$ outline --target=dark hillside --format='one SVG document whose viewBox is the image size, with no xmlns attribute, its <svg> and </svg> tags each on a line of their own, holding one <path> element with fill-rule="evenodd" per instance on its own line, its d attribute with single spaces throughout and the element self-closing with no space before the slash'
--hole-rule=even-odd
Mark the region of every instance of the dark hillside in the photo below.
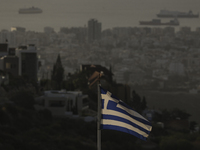
<svg viewBox="0 0 200 150">
<path fill-rule="evenodd" d="M 178 92 L 167 92 L 149 91 L 137 91 L 139 94 L 146 97 L 147 104 L 149 108 L 154 109 L 161 109 L 161 110 L 165 109 L 169 109 L 178 108 L 182 110 L 184 110 L 188 113 L 191 114 L 190 120 L 193 121 L 195 120 L 199 125 L 200 123 L 200 116 L 199 118 L 200 110 L 200 94 L 194 94 Z"/>
</svg>

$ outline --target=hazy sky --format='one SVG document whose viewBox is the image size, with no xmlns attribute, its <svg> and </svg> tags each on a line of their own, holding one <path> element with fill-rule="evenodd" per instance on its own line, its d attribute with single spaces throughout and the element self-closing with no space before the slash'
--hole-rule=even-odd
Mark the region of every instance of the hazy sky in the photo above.
<svg viewBox="0 0 200 150">
<path fill-rule="evenodd" d="M 200 0 L 16 0 L 1 0 L 0 11 L 0 18 L 1 20 L 0 29 L 5 28 L 10 28 L 10 26 L 23 26 L 30 29 L 35 30 L 42 30 L 44 26 L 52 26 L 57 30 L 63 26 L 70 26 L 68 27 L 77 26 L 84 26 L 90 18 L 95 18 L 102 22 L 103 28 L 110 28 L 114 26 L 138 26 L 140 20 L 152 19 L 156 17 L 156 13 L 165 8 L 170 10 L 185 11 L 193 10 L 194 14 L 200 11 Z M 32 6 L 39 7 L 43 9 L 43 13 L 39 15 L 18 15 L 18 8 L 28 7 Z M 192 26 L 200 24 L 199 20 L 191 20 L 193 21 L 184 20 L 180 22 L 183 25 L 187 25 L 188 22 Z"/>
</svg>

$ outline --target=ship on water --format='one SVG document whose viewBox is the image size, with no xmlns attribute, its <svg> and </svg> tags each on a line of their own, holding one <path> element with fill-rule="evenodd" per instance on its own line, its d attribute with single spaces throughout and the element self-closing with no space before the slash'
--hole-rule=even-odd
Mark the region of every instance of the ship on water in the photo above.
<svg viewBox="0 0 200 150">
<path fill-rule="evenodd" d="M 171 20 L 168 22 L 161 22 L 161 20 L 159 19 L 152 19 L 152 21 L 141 21 L 139 22 L 141 26 L 142 25 L 164 25 L 169 26 L 167 25 L 174 26 L 178 26 L 179 24 L 179 22 L 177 18 L 173 19 L 175 20 Z"/>
<path fill-rule="evenodd" d="M 199 17 L 199 13 L 195 14 L 192 14 L 194 13 L 190 10 L 189 12 L 183 12 L 175 11 L 171 11 L 164 9 L 165 10 L 160 10 L 160 11 L 157 15 L 157 17 L 170 17 L 185 18 L 198 18 Z"/>
<path fill-rule="evenodd" d="M 42 9 L 35 7 L 31 7 L 29 8 L 23 8 L 19 9 L 18 13 L 19 11 L 19 14 L 29 14 L 42 13 Z"/>
</svg>

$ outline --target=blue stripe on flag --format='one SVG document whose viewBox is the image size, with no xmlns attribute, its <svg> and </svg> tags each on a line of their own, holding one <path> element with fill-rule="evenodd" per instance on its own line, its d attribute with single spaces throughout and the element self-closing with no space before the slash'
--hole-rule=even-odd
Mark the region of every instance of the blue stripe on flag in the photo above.
<svg viewBox="0 0 200 150">
<path fill-rule="evenodd" d="M 103 113 L 102 118 L 103 119 L 105 119 L 114 120 L 126 123 L 132 125 L 134 127 L 139 129 L 144 132 L 148 134 L 151 132 L 147 130 L 146 130 L 140 126 L 132 122 L 131 121 L 121 117 L 117 116 L 109 115 L 104 115 Z"/>
<path fill-rule="evenodd" d="M 103 110 L 104 108 L 104 99 L 100 100 L 102 101 L 102 106 L 101 104 Z"/>
<path fill-rule="evenodd" d="M 135 136 L 141 139 L 146 141 L 147 139 L 147 138 L 139 134 L 138 133 L 123 127 L 112 125 L 101 125 L 101 129 L 104 129 L 115 130 L 127 133 Z"/>
<path fill-rule="evenodd" d="M 109 101 L 107 107 L 108 110 L 112 110 L 120 112 L 129 116 L 134 119 L 143 123 L 151 126 L 151 123 L 141 118 L 139 118 L 135 116 L 134 116 L 122 109 L 117 107 L 117 103 L 112 101 Z M 132 110 L 134 111 L 133 108 Z"/>
</svg>

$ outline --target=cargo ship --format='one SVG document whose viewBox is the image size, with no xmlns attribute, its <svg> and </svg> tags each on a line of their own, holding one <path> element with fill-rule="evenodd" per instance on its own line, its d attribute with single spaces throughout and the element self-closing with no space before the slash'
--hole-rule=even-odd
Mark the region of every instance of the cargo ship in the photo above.
<svg viewBox="0 0 200 150">
<path fill-rule="evenodd" d="M 190 10 L 189 12 L 184 12 L 174 11 L 164 10 L 160 10 L 160 11 L 157 15 L 157 17 L 170 17 L 185 18 L 198 18 L 199 17 L 199 13 L 195 14 L 192 14 L 194 13 Z"/>
<path fill-rule="evenodd" d="M 18 13 L 19 11 L 19 14 L 29 14 L 42 13 L 42 9 L 35 7 L 31 7 L 29 8 L 23 8 L 19 9 Z"/>
<path fill-rule="evenodd" d="M 142 25 L 165 25 L 178 26 L 179 25 L 179 21 L 175 18 L 174 20 L 170 20 L 169 22 L 161 22 L 161 20 L 159 19 L 154 19 L 151 21 L 141 21 L 139 22 L 141 26 Z"/>
</svg>

